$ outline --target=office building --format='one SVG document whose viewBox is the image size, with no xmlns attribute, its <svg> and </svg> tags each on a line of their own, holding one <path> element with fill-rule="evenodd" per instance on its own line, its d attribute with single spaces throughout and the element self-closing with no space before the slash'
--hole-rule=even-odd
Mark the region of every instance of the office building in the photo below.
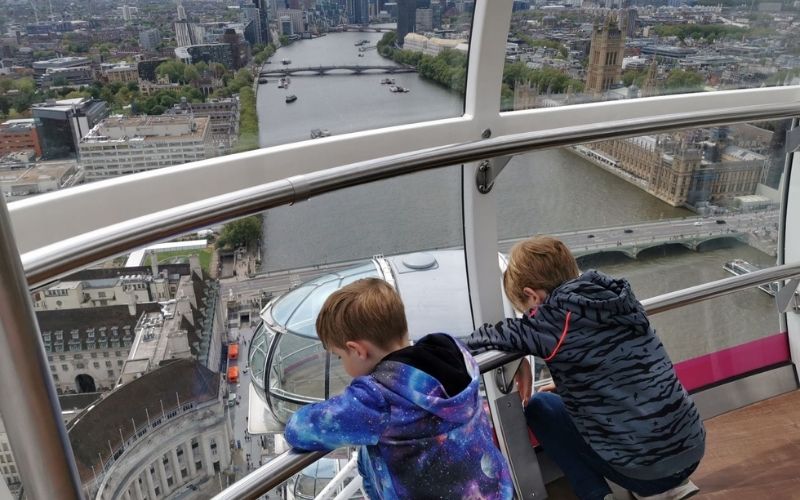
<svg viewBox="0 0 800 500">
<path fill-rule="evenodd" d="M 427 9 L 417 9 L 415 21 L 416 25 L 416 30 L 424 32 L 428 32 L 432 31 L 434 27 L 433 20 L 433 10 L 429 8 Z"/>
<path fill-rule="evenodd" d="M 285 18 L 288 17 L 291 23 L 292 34 L 299 34 L 305 31 L 303 10 L 293 9 L 278 9 L 277 14 L 279 20 L 282 28 L 282 34 L 287 35 L 286 30 L 283 28 L 285 24 Z"/>
<path fill-rule="evenodd" d="M 139 44 L 141 49 L 145 51 L 155 51 L 158 46 L 161 42 L 161 38 L 160 31 L 156 28 L 145 30 L 140 32 L 139 37 Z"/>
<path fill-rule="evenodd" d="M 238 97 L 221 99 L 211 99 L 203 103 L 190 103 L 184 98 L 165 113 L 168 115 L 187 116 L 196 118 L 205 117 L 209 118 L 212 140 L 220 151 L 220 155 L 229 153 L 238 139 L 240 111 Z"/>
<path fill-rule="evenodd" d="M 212 329 L 217 300 L 215 290 L 204 283 L 197 259 L 193 257 L 194 264 L 167 265 L 155 270 L 147 267 L 92 269 L 73 274 L 43 290 L 35 291 L 32 296 L 54 384 L 60 394 L 102 392 L 128 382 L 156 368 L 166 359 L 193 357 L 213 370 L 218 370 L 221 349 Z"/>
<path fill-rule="evenodd" d="M 89 85 L 94 81 L 94 70 L 89 66 L 79 66 L 81 67 L 59 68 L 51 68 L 47 69 L 44 75 L 42 75 L 38 82 L 41 88 L 59 87 L 77 87 Z"/>
<path fill-rule="evenodd" d="M 234 57 L 232 51 L 231 45 L 227 43 L 217 43 L 213 44 L 204 44 L 178 47 L 174 48 L 176 57 L 186 63 L 193 64 L 202 61 L 206 63 L 219 63 L 229 68 L 234 68 Z"/>
<path fill-rule="evenodd" d="M 271 42 L 270 41 L 269 19 L 274 12 L 269 0 L 252 0 L 252 4 L 258 11 L 258 16 L 260 23 L 260 30 L 262 34 L 262 43 L 266 44 Z"/>
<path fill-rule="evenodd" d="M 356 24 L 365 25 L 369 23 L 369 9 L 368 0 L 348 0 L 346 5 L 348 21 L 351 24 Z"/>
<path fill-rule="evenodd" d="M 34 77 L 38 86 L 42 86 L 42 81 L 49 70 L 60 70 L 72 68 L 83 68 L 91 66 L 91 59 L 84 57 L 61 57 L 47 60 L 34 61 L 32 65 L 34 72 Z"/>
<path fill-rule="evenodd" d="M 93 127 L 109 114 L 105 101 L 82 97 L 35 104 L 31 108 L 42 150 L 42 158 L 48 160 L 66 158 L 72 158 L 76 156 L 81 138 Z"/>
<path fill-rule="evenodd" d="M 241 68 L 247 60 L 247 44 L 237 32 L 234 28 L 225 28 L 220 41 L 224 44 L 227 44 L 229 48 L 231 59 L 231 64 L 230 68 L 235 69 Z"/>
<path fill-rule="evenodd" d="M 210 119 L 168 115 L 164 116 L 110 117 L 98 124 L 88 132 L 80 142 L 80 160 L 86 172 L 86 180 L 91 181 L 166 167 L 204 159 L 217 155 L 211 135 Z"/>
<path fill-rule="evenodd" d="M 42 151 L 38 136 L 34 119 L 15 119 L 13 120 L 8 120 L 0 124 L 0 157 L 4 156 L 9 153 L 28 151 L 33 151 L 36 157 L 41 157 Z"/>
<path fill-rule="evenodd" d="M 11 450 L 8 438 L 2 418 L 0 418 L 0 476 L 7 487 L 13 498 L 17 498 L 22 488 L 21 480 L 14 456 Z M 2 490 L 0 490 L 0 494 L 3 494 Z"/>
<path fill-rule="evenodd" d="M 118 64 L 113 64 L 101 65 L 101 74 L 103 78 L 109 82 L 116 82 L 125 83 L 138 81 L 138 71 L 136 66 L 128 63 L 122 63 Z"/>
<path fill-rule="evenodd" d="M 265 31 L 262 29 L 261 18 L 261 10 L 258 8 L 251 5 L 246 5 L 241 7 L 242 16 L 242 20 L 245 25 L 245 39 L 252 45 L 266 43 L 264 36 Z"/>
<path fill-rule="evenodd" d="M 397 42 L 402 45 L 407 34 L 415 32 L 416 28 L 416 0 L 397 0 Z"/>
<path fill-rule="evenodd" d="M 80 184 L 83 180 L 83 169 L 73 160 L 35 161 L 33 151 L 15 152 L 0 157 L 0 193 L 9 201 L 65 188 Z"/>
<path fill-rule="evenodd" d="M 448 39 L 433 37 L 429 38 L 423 35 L 415 33 L 409 33 L 405 38 L 403 46 L 405 50 L 420 52 L 426 55 L 435 56 L 445 50 L 458 50 L 466 53 L 469 49 L 466 40 L 456 39 Z"/>
<path fill-rule="evenodd" d="M 169 60 L 169 59 L 163 58 L 141 61 L 137 63 L 138 79 L 151 82 L 156 82 L 157 80 L 156 70 L 159 65 Z"/>
</svg>

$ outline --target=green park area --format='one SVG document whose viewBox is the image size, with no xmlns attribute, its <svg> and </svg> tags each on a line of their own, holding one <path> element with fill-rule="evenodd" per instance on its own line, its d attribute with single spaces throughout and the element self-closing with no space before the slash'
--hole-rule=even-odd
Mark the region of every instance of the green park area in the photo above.
<svg viewBox="0 0 800 500">
<path fill-rule="evenodd" d="M 204 249 L 192 249 L 157 252 L 156 257 L 159 264 L 167 264 L 188 263 L 189 256 L 198 255 L 201 267 L 206 275 L 208 275 L 211 260 L 214 248 L 210 246 Z M 147 266 L 151 266 L 151 257 L 147 255 L 142 265 Z"/>
</svg>

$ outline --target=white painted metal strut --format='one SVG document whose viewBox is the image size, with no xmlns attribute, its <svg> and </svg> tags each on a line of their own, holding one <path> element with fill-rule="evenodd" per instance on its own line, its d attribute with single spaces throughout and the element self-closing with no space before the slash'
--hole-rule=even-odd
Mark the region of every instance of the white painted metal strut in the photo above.
<svg viewBox="0 0 800 500">
<path fill-rule="evenodd" d="M 0 378 L 3 382 L 3 390 L 0 399 L 0 411 L 27 497 L 38 499 L 82 499 L 81 485 L 67 433 L 62 418 L 57 394 L 49 372 L 48 364 L 15 241 L 5 201 L 0 195 Z"/>
</svg>

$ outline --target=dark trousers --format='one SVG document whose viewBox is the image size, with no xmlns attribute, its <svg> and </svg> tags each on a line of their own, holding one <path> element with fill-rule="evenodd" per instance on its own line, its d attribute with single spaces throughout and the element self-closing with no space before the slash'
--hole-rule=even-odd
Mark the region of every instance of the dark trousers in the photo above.
<svg viewBox="0 0 800 500">
<path fill-rule="evenodd" d="M 565 408 L 561 397 L 556 394 L 548 392 L 541 392 L 534 395 L 525 409 L 525 414 L 528 425 L 535 434 L 548 456 L 554 460 L 564 473 L 576 495 L 582 500 L 594 500 L 601 499 L 611 492 L 606 479 L 640 495 L 654 495 L 678 486 L 694 472 L 696 464 L 674 475 L 662 479 L 652 480 L 633 479 L 622 475 L 597 454 L 583 439 Z"/>
</svg>

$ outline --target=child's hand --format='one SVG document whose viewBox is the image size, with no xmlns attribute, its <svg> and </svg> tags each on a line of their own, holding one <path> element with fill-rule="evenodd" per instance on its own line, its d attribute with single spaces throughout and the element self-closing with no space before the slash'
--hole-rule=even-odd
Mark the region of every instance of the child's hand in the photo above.
<svg viewBox="0 0 800 500">
<path fill-rule="evenodd" d="M 537 392 L 552 392 L 556 390 L 556 386 L 554 382 L 551 382 L 538 388 Z"/>
<path fill-rule="evenodd" d="M 526 406 L 532 394 L 532 381 L 533 383 L 531 368 L 530 364 L 526 358 L 523 358 L 514 376 L 514 380 L 517 386 L 519 395 L 521 399 L 523 406 Z"/>
</svg>

